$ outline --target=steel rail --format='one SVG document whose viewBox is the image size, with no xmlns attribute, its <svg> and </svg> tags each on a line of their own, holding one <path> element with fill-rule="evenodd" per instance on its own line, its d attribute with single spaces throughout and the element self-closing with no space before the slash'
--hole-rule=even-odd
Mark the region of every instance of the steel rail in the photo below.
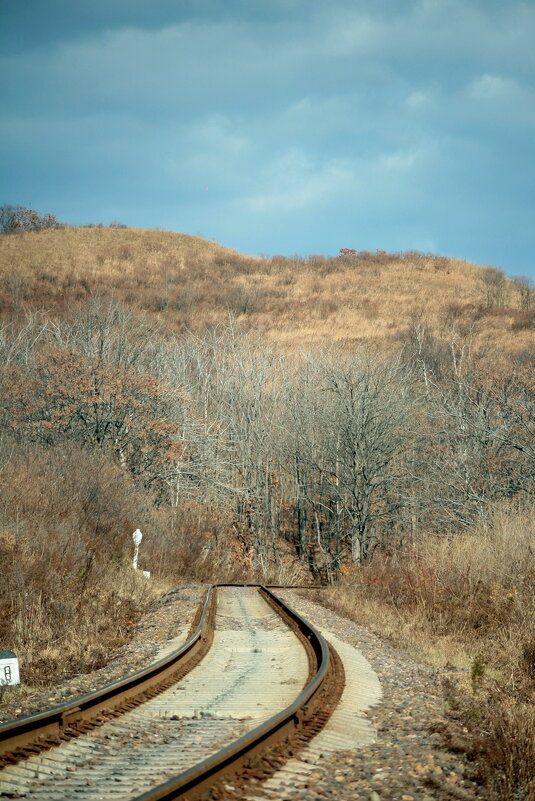
<svg viewBox="0 0 535 801">
<path fill-rule="evenodd" d="M 287 622 L 304 645 L 309 657 L 309 678 L 307 684 L 291 704 L 233 742 L 185 771 L 136 797 L 131 801 L 171 801 L 177 799 L 195 799 L 231 776 L 241 781 L 248 775 L 258 777 L 273 771 L 273 762 L 281 765 L 286 758 L 284 754 L 289 748 L 290 753 L 318 730 L 330 715 L 335 697 L 343 682 L 343 673 L 336 655 L 330 659 L 330 648 L 320 633 L 267 587 L 255 583 L 234 586 L 256 586 L 268 602 Z M 213 613 L 216 587 L 228 585 L 218 584 L 210 588 L 205 599 L 197 628 L 182 646 L 164 659 L 119 681 L 50 710 L 13 721 L 0 726 L 0 763 L 7 764 L 77 735 L 134 706 L 159 692 L 163 681 L 167 681 L 164 687 L 176 681 L 181 661 L 198 661 L 197 653 L 203 654 L 206 649 L 206 639 L 213 637 Z M 156 682 L 159 686 L 158 690 L 151 689 Z"/>
<path fill-rule="evenodd" d="M 264 585 L 247 583 L 218 583 L 217 587 L 250 587 L 254 586 L 259 587 L 263 586 L 268 589 L 332 589 L 333 585 L 293 584 L 268 584 Z"/>
<path fill-rule="evenodd" d="M 247 769 L 252 758 L 260 754 L 272 745 L 298 733 L 306 719 L 310 720 L 319 709 L 326 716 L 323 702 L 317 698 L 320 690 L 326 681 L 330 665 L 329 646 L 321 634 L 281 599 L 263 585 L 247 585 L 257 586 L 269 602 L 309 644 L 316 663 L 312 677 L 294 701 L 287 707 L 219 751 L 173 778 L 136 797 L 131 801 L 175 801 L 179 799 L 195 799 L 208 790 L 217 780 Z M 316 698 L 318 709 L 311 711 Z"/>
<path fill-rule="evenodd" d="M 159 691 L 155 687 L 168 681 L 184 662 L 189 662 L 210 645 L 213 634 L 213 612 L 215 600 L 215 586 L 210 586 L 202 603 L 198 625 L 186 642 L 172 653 L 147 667 L 111 684 L 45 711 L 22 717 L 0 725 L 0 761 L 15 761 L 16 757 L 23 758 L 61 741 L 76 733 L 75 727 L 80 724 L 83 732 L 84 721 L 88 728 L 91 722 L 107 715 L 113 717 L 119 709 L 129 708 Z"/>
</svg>

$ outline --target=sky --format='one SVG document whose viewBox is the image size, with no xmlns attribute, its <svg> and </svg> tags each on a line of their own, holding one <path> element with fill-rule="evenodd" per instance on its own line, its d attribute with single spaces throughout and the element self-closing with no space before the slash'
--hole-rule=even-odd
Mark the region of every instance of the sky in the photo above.
<svg viewBox="0 0 535 801">
<path fill-rule="evenodd" d="M 18 4 L 0 1 L 0 204 L 25 205 L 71 224 L 120 222 L 134 227 L 168 229 L 202 236 L 248 254 L 337 254 L 340 248 L 425 251 L 496 266 L 513 275 L 535 273 L 535 0 L 133 0 L 27 0 Z"/>
</svg>

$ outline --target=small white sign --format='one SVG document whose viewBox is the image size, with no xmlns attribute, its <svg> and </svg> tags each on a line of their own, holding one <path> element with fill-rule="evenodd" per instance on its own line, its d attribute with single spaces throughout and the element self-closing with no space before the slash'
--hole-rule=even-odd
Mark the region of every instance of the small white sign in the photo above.
<svg viewBox="0 0 535 801">
<path fill-rule="evenodd" d="M 14 652 L 5 650 L 0 652 L 0 686 L 12 686 L 20 684 L 19 662 Z"/>
<path fill-rule="evenodd" d="M 151 571 L 149 570 L 143 570 L 143 576 L 148 579 L 151 577 Z"/>
</svg>

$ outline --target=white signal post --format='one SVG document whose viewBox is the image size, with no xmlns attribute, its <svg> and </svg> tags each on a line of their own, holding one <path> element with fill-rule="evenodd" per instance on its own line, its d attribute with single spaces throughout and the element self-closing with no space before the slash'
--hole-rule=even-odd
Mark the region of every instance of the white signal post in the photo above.
<svg viewBox="0 0 535 801">
<path fill-rule="evenodd" d="M 139 529 L 135 529 L 137 530 L 133 532 L 132 537 L 134 544 L 133 568 L 137 571 L 138 565 L 139 547 L 143 537 L 142 533 Z"/>
</svg>

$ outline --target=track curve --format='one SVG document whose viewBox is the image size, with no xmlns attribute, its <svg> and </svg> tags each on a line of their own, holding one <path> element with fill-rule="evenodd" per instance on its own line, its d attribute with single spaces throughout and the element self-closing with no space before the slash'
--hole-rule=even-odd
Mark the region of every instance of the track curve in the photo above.
<svg viewBox="0 0 535 801">
<path fill-rule="evenodd" d="M 330 664 L 328 647 L 322 637 L 264 587 L 261 596 L 255 588 L 220 588 L 213 646 L 199 665 L 177 684 L 132 711 L 54 749 L 39 753 L 0 772 L 0 789 L 10 797 L 29 797 L 43 801 L 79 797 L 92 801 L 99 799 L 134 799 L 142 801 L 197 797 L 219 780 L 240 772 L 266 774 L 261 753 L 271 746 L 271 761 L 276 768 L 281 760 L 273 750 L 273 741 L 294 737 L 294 746 L 315 730 L 328 715 L 326 681 Z"/>
</svg>

